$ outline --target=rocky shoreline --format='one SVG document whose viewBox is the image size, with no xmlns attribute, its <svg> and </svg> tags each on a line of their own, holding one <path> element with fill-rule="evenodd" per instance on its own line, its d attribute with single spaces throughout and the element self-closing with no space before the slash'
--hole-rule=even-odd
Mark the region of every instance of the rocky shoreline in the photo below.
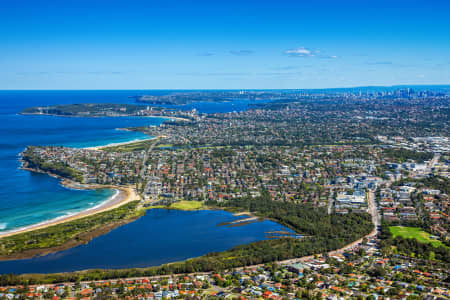
<svg viewBox="0 0 450 300">
<path fill-rule="evenodd" d="M 21 169 L 49 175 L 60 180 L 61 185 L 67 188 L 83 190 L 102 189 L 113 189 L 119 191 L 116 195 L 94 207 L 89 208 L 75 214 L 54 219 L 31 225 L 26 227 L 0 233 L 0 240 L 3 238 L 19 234 L 45 228 L 56 225 L 80 219 L 85 217 L 90 216 L 116 208 L 135 200 L 140 200 L 139 196 L 131 186 L 118 186 L 110 185 L 88 184 L 82 184 L 49 172 L 46 172 L 39 169 L 28 167 L 27 161 L 21 160 L 22 164 Z M 93 238 L 92 236 L 89 240 Z"/>
</svg>

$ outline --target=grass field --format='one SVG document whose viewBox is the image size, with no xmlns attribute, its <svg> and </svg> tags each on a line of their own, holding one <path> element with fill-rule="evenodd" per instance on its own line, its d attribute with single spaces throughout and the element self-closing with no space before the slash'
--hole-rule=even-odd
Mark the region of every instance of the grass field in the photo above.
<svg viewBox="0 0 450 300">
<path fill-rule="evenodd" d="M 157 209 L 167 209 L 167 206 L 163 205 L 153 205 L 155 206 L 151 206 L 145 207 L 146 210 Z"/>
<path fill-rule="evenodd" d="M 17 254 L 28 250 L 45 249 L 60 246 L 72 240 L 80 241 L 80 243 L 86 243 L 97 235 L 89 236 L 90 232 L 110 224 L 125 222 L 129 220 L 135 219 L 143 215 L 145 211 L 137 209 L 138 201 L 133 201 L 117 208 L 90 216 L 60 224 L 55 225 L 48 227 L 18 234 L 0 239 L 0 255 L 5 256 Z M 37 251 L 34 255 L 38 253 Z"/>
<path fill-rule="evenodd" d="M 120 145 L 114 146 L 105 147 L 104 146 L 103 151 L 110 152 L 130 152 L 146 150 L 153 144 L 158 140 L 156 139 L 148 139 L 150 140 L 137 141 L 137 142 Z"/>
<path fill-rule="evenodd" d="M 394 237 L 400 236 L 404 238 L 414 238 L 418 240 L 419 242 L 428 243 L 432 244 L 435 247 L 443 246 L 444 245 L 441 241 L 430 238 L 430 234 L 417 227 L 392 226 L 389 227 L 390 231 Z"/>
<path fill-rule="evenodd" d="M 169 148 L 173 147 L 173 144 L 161 144 L 157 146 L 155 147 L 157 148 Z"/>
<path fill-rule="evenodd" d="M 196 210 L 200 209 L 205 208 L 203 202 L 197 201 L 180 201 L 172 204 L 171 204 L 169 208 L 173 209 L 186 210 Z"/>
</svg>

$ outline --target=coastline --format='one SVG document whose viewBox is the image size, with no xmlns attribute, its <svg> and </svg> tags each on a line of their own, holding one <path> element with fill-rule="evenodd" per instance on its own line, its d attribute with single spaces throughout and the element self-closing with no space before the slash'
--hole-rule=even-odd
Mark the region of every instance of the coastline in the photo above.
<svg viewBox="0 0 450 300">
<path fill-rule="evenodd" d="M 148 138 L 142 139 L 137 139 L 129 141 L 123 142 L 112 143 L 100 146 L 85 147 L 83 148 L 82 149 L 98 151 L 108 147 L 120 146 L 130 144 L 147 141 L 153 140 L 158 138 L 160 137 L 152 137 Z M 125 130 L 124 128 L 123 130 Z"/>
<path fill-rule="evenodd" d="M 139 196 L 131 186 L 96 185 L 90 184 L 91 185 L 77 183 L 67 179 L 62 178 L 56 175 L 34 169 L 23 167 L 22 169 L 34 172 L 44 173 L 62 180 L 60 184 L 67 188 L 76 189 L 113 189 L 117 192 L 113 196 L 95 206 L 73 214 L 62 216 L 35 224 L 3 232 L 0 232 L 0 238 L 8 237 L 53 226 L 76 220 L 114 209 L 135 200 L 139 200 Z"/>
<path fill-rule="evenodd" d="M 188 118 L 174 117 L 165 117 L 167 118 L 174 121 L 180 121 L 189 122 L 192 120 L 186 119 Z"/>
<path fill-rule="evenodd" d="M 153 136 L 148 138 L 142 139 L 137 139 L 129 141 L 122 142 L 112 143 L 105 145 L 99 146 L 85 147 L 81 149 L 100 151 L 103 150 L 105 148 L 117 146 L 119 146 L 131 144 L 148 141 L 161 139 L 162 138 L 166 138 L 166 136 L 162 135 L 158 135 L 160 136 Z M 121 129 L 119 130 L 124 130 L 126 131 L 128 129 Z"/>
<path fill-rule="evenodd" d="M 180 117 L 164 116 L 160 115 L 148 116 L 133 115 L 129 115 L 125 114 L 121 115 L 120 114 L 112 116 L 94 116 L 88 115 L 90 116 L 70 115 L 60 115 L 56 114 L 40 113 L 25 113 L 21 112 L 17 114 L 19 115 L 30 116 L 47 116 L 58 117 L 79 118 L 92 118 L 121 117 L 133 117 L 142 118 L 140 117 L 149 118 L 162 118 L 167 120 L 180 121 L 190 121 L 189 119 Z"/>
<path fill-rule="evenodd" d="M 60 184 L 66 188 L 80 190 L 105 189 L 112 189 L 116 191 L 114 195 L 103 201 L 97 205 L 86 209 L 76 213 L 65 215 L 59 217 L 34 224 L 2 232 L 0 232 L 0 239 L 28 232 L 46 228 L 52 226 L 57 225 L 76 220 L 89 216 L 111 210 L 133 201 L 140 200 L 140 196 L 136 192 L 132 186 L 98 185 L 100 184 L 85 184 L 79 183 L 52 173 L 33 168 L 29 168 L 21 158 L 20 160 L 22 164 L 20 168 L 28 171 L 46 174 L 60 180 Z M 155 137 L 151 137 L 146 139 L 107 144 L 108 145 L 82 148 L 84 149 L 101 151 L 101 149 L 112 146 L 116 146 L 129 144 L 161 138 L 163 136 L 159 136 Z"/>
</svg>

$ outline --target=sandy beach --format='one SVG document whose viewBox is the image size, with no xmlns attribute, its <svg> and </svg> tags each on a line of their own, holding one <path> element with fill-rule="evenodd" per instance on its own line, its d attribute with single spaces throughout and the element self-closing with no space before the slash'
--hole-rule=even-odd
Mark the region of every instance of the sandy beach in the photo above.
<svg viewBox="0 0 450 300">
<path fill-rule="evenodd" d="M 135 200 L 140 200 L 140 196 L 136 192 L 133 186 L 128 186 L 126 187 L 120 186 L 90 184 L 81 184 L 61 177 L 47 172 L 43 172 L 32 168 L 22 167 L 22 169 L 34 172 L 46 173 L 48 175 L 60 179 L 63 186 L 74 189 L 113 189 L 117 191 L 112 197 L 96 206 L 80 212 L 35 224 L 25 227 L 3 232 L 0 232 L 0 239 L 6 237 L 36 230 L 68 222 L 113 209 Z M 89 147 L 83 148 L 90 150 L 101 150 L 106 147 L 117 146 L 163 138 L 165 136 L 158 136 L 156 137 L 150 137 L 147 139 L 135 140 L 117 143 L 113 143 L 102 146 Z"/>
<path fill-rule="evenodd" d="M 150 137 L 152 138 L 142 139 L 138 139 L 130 141 L 125 142 L 113 143 L 101 146 L 86 147 L 83 149 L 92 150 L 101 150 L 108 147 L 125 145 L 140 142 L 152 140 L 157 138 L 159 137 Z"/>
<path fill-rule="evenodd" d="M 140 196 L 136 192 L 133 186 L 117 186 L 109 185 L 87 184 L 81 184 L 47 172 L 43 172 L 32 168 L 22 167 L 22 169 L 34 172 L 44 173 L 50 176 L 60 179 L 63 186 L 73 189 L 113 189 L 117 192 L 110 198 L 96 206 L 77 213 L 59 217 L 58 218 L 42 222 L 28 226 L 3 232 L 0 232 L 0 239 L 6 237 L 36 230 L 72 221 L 116 208 L 134 200 L 140 200 Z M 91 150 L 100 150 L 105 147 L 129 144 L 144 141 L 161 138 L 161 136 L 153 137 L 147 139 L 130 141 L 119 143 L 114 143 L 102 146 L 84 148 Z"/>
<path fill-rule="evenodd" d="M 28 226 L 27 227 L 0 233 L 0 238 L 11 236 L 18 234 L 32 231 L 64 223 L 82 218 L 113 209 L 132 201 L 140 199 L 133 187 L 100 186 L 79 186 L 74 184 L 70 184 L 67 182 L 62 183 L 68 187 L 75 188 L 82 188 L 86 189 L 101 188 L 110 188 L 118 190 L 114 196 L 95 207 L 76 213 L 72 215 L 63 216 L 56 219 L 51 220 Z"/>
<path fill-rule="evenodd" d="M 138 139 L 130 141 L 125 142 L 113 143 L 101 146 L 86 147 L 82 149 L 92 150 L 96 150 L 99 151 L 105 148 L 115 146 L 120 146 L 130 144 L 147 141 L 164 138 L 167 136 L 161 135 L 160 136 L 147 138 L 148 139 Z"/>
<path fill-rule="evenodd" d="M 170 119 L 170 120 L 177 121 L 191 122 L 192 121 L 186 118 L 176 117 L 166 117 Z"/>
</svg>

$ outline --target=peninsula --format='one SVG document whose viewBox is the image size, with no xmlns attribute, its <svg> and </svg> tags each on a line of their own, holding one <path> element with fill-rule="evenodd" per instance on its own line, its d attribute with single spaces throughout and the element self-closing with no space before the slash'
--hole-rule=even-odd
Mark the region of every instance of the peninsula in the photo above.
<svg viewBox="0 0 450 300">
<path fill-rule="evenodd" d="M 97 187 L 128 187 L 133 189 L 139 199 L 112 209 L 34 231 L 12 235 L 0 239 L 3 259 L 47 253 L 68 245 L 83 236 L 82 232 L 94 232 L 114 225 L 133 221 L 143 215 L 148 208 L 210 208 L 230 210 L 234 212 L 248 212 L 253 216 L 272 220 L 291 229 L 303 238 L 283 237 L 261 241 L 256 244 L 243 245 L 224 254 L 219 254 L 196 259 L 196 267 L 206 270 L 220 266 L 234 267 L 329 252 L 345 247 L 366 236 L 374 237 L 380 230 L 381 220 L 394 225 L 419 226 L 441 238 L 436 248 L 426 248 L 426 255 L 434 255 L 445 262 L 448 252 L 445 229 L 436 218 L 448 200 L 444 195 L 449 194 L 447 177 L 448 159 L 449 140 L 448 125 L 437 120 L 447 117 L 446 96 L 439 95 L 425 99 L 379 99 L 375 102 L 368 102 L 355 96 L 344 98 L 340 94 L 323 98 L 305 97 L 260 104 L 244 112 L 201 114 L 196 111 L 189 111 L 189 119 L 177 122 L 167 121 L 158 126 L 130 128 L 159 138 L 98 148 L 76 148 L 52 146 L 29 146 L 23 153 L 24 166 L 59 176 L 78 185 L 91 185 Z M 399 237 L 389 241 L 393 246 L 408 251 Z M 64 239 L 44 239 L 62 231 Z M 426 206 L 421 199 L 441 204 Z M 42 242 L 26 243 L 27 239 L 35 240 L 37 235 Z M 96 115 L 99 111 L 88 106 L 87 110 Z M 426 193 L 434 193 L 432 199 Z"/>
<path fill-rule="evenodd" d="M 21 115 L 45 115 L 71 117 L 131 117 L 129 116 L 138 117 L 166 117 L 170 119 L 175 119 L 180 118 L 183 120 L 187 120 L 191 119 L 193 115 L 191 111 L 186 111 L 170 109 L 162 107 L 153 107 L 141 105 L 127 104 L 103 103 L 85 103 L 81 104 L 70 104 L 47 106 L 39 106 L 27 108 L 21 111 Z"/>
<path fill-rule="evenodd" d="M 0 4 L 0 203 L 0 300 L 293 300 L 450 300 L 450 0 L 376 1 L 300 1 L 163 1 L 159 0 L 115 1 L 9 1 Z"/>
</svg>

